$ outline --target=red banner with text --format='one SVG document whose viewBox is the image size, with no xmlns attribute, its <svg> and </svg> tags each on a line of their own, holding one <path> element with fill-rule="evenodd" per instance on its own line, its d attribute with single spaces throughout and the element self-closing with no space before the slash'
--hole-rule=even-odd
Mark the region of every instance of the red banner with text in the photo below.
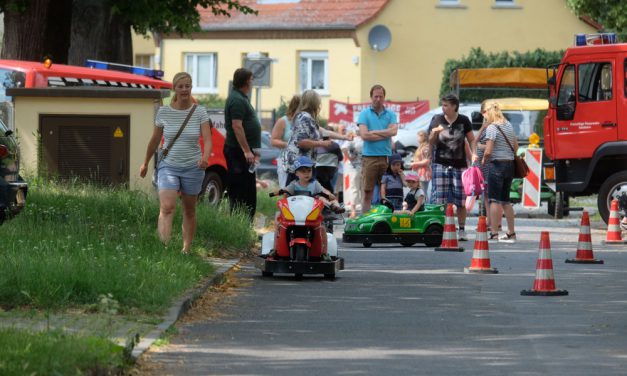
<svg viewBox="0 0 627 376">
<path fill-rule="evenodd" d="M 372 103 L 361 103 L 353 104 L 331 100 L 330 99 L 329 123 L 348 125 L 356 123 L 361 111 L 369 107 Z M 409 123 L 423 114 L 429 111 L 429 102 L 425 100 L 424 101 L 408 102 L 395 102 L 389 101 L 385 103 L 386 108 L 394 112 L 397 116 L 400 127 L 404 124 Z"/>
</svg>

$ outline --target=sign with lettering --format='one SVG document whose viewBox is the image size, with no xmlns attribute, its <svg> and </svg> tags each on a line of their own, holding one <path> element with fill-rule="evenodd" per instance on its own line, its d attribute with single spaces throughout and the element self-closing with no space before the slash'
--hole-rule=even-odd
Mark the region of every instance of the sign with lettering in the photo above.
<svg viewBox="0 0 627 376">
<path fill-rule="evenodd" d="M 372 103 L 361 103 L 353 104 L 331 100 L 330 101 L 329 123 L 347 125 L 356 124 L 361 111 L 369 107 Z M 393 102 L 389 101 L 385 103 L 386 108 L 394 112 L 397 116 L 399 123 L 399 127 L 403 124 L 409 123 L 417 118 L 421 115 L 429 111 L 429 101 L 425 101 L 407 102 Z"/>
</svg>

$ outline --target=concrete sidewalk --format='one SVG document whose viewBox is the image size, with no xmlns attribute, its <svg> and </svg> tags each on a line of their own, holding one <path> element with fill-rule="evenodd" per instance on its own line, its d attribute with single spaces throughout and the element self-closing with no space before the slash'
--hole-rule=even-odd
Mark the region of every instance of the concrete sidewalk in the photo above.
<svg viewBox="0 0 627 376">
<path fill-rule="evenodd" d="M 0 308 L 0 327 L 12 327 L 34 331 L 55 330 L 61 330 L 82 335 L 92 335 L 105 337 L 120 345 L 125 347 L 126 354 L 134 360 L 142 354 L 193 305 L 194 301 L 204 293 L 209 287 L 222 283 L 226 273 L 239 263 L 239 259 L 223 259 L 209 258 L 208 262 L 216 266 L 214 274 L 204 279 L 201 284 L 185 293 L 180 298 L 173 302 L 172 306 L 163 314 L 159 316 L 123 315 L 99 312 L 89 313 L 82 311 L 68 311 L 60 313 L 30 310 L 4 312 Z M 114 303 L 112 303 L 111 312 L 114 312 Z M 108 304 L 105 297 L 104 305 Z"/>
</svg>

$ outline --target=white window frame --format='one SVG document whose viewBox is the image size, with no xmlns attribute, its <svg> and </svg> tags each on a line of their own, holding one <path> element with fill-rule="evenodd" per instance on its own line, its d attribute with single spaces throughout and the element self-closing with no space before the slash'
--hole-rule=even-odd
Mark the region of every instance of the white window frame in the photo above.
<svg viewBox="0 0 627 376">
<path fill-rule="evenodd" d="M 516 0 L 494 0 L 494 2 L 492 8 L 500 8 L 519 9 L 523 9 L 521 8 L 523 7 L 518 4 L 517 4 Z"/>
<path fill-rule="evenodd" d="M 318 94 L 323 95 L 329 95 L 329 81 L 328 77 L 329 73 L 329 60 L 327 51 L 301 51 L 299 55 L 298 63 L 299 75 L 299 89 L 302 91 L 312 89 L 312 62 L 322 60 L 324 63 L 324 89 L 315 89 Z M 302 76 L 300 71 L 301 67 L 301 62 L 304 58 L 307 62 L 307 83 L 300 82 Z"/>
<path fill-rule="evenodd" d="M 137 54 L 135 55 L 134 64 L 135 66 L 146 67 L 144 68 L 154 69 L 155 67 L 155 55 L 153 54 Z M 148 65 L 142 64 L 138 61 L 140 59 L 142 60 L 147 59 L 148 61 Z"/>
<path fill-rule="evenodd" d="M 192 94 L 218 94 L 217 80 L 218 78 L 217 69 L 217 53 L 213 52 L 205 52 L 201 53 L 184 53 L 184 63 L 185 71 L 189 73 L 192 77 Z M 210 80 L 210 85 L 205 87 L 199 86 L 198 83 L 198 57 L 210 56 L 212 60 L 210 64 L 213 70 Z M 188 65 L 188 58 L 191 58 L 191 66 Z"/>
</svg>

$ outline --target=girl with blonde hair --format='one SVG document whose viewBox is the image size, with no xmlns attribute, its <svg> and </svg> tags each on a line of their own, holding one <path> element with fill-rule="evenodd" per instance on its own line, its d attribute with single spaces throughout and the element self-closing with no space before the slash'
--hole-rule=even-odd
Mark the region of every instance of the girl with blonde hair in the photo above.
<svg viewBox="0 0 627 376">
<path fill-rule="evenodd" d="M 420 131 L 417 133 L 418 143 L 418 147 L 414 154 L 413 161 L 411 166 L 412 170 L 416 171 L 419 179 L 421 189 L 428 195 L 430 182 L 432 177 L 431 166 L 431 149 L 428 140 L 428 135 L 426 131 Z"/>
<path fill-rule="evenodd" d="M 285 116 L 278 119 L 272 129 L 271 138 L 271 142 L 272 146 L 279 148 L 281 152 L 277 161 L 277 172 L 279 184 L 280 187 L 285 187 L 286 185 L 288 171 L 287 166 L 284 162 L 287 145 L 292 133 L 292 124 L 301 100 L 299 95 L 293 95 L 288 106 Z"/>
</svg>

